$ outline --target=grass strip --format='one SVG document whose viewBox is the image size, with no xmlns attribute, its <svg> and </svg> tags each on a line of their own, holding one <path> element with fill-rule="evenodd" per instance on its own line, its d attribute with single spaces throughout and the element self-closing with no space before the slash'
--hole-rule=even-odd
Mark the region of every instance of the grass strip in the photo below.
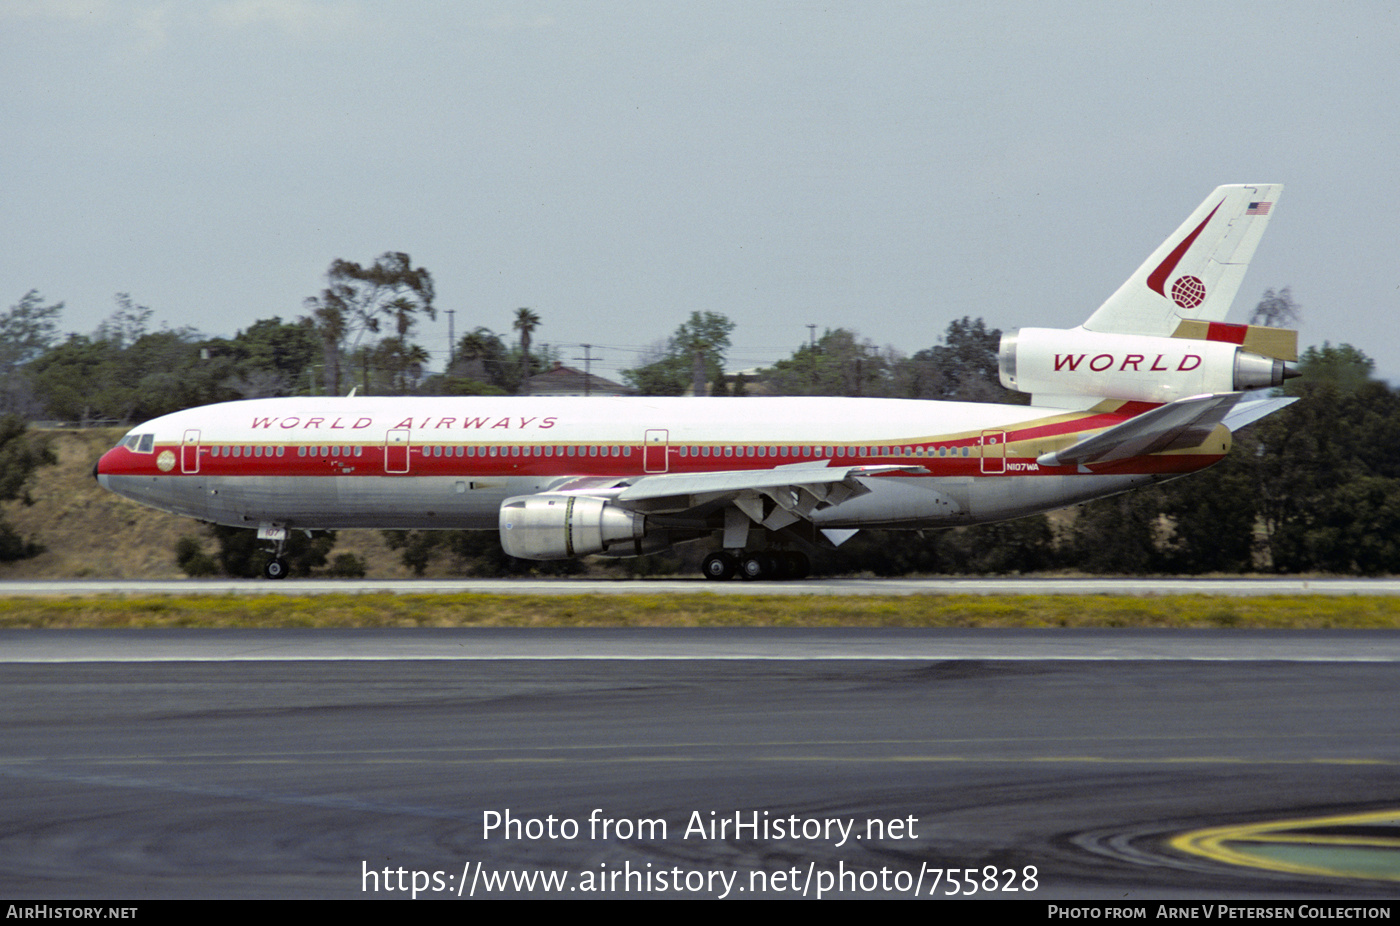
<svg viewBox="0 0 1400 926">
<path fill-rule="evenodd" d="M 0 628 L 190 628 L 577 627 L 1029 627 L 1167 627 L 1180 628 L 1379 629 L 1400 627 L 1400 596 L 1286 596 L 1240 597 L 1200 595 L 1160 596 L 998 596 L 958 595 L 900 596 L 628 595 L 521 596 L 465 593 L 448 595 L 367 594 L 310 596 L 136 596 L 0 599 Z"/>
</svg>

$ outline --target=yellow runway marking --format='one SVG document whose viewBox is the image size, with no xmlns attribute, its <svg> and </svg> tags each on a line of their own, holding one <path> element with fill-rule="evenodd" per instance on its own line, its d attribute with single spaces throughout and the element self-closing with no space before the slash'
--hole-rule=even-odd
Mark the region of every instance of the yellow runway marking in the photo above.
<svg viewBox="0 0 1400 926">
<path fill-rule="evenodd" d="M 1169 844 L 1180 852 L 1206 857 L 1221 863 L 1300 875 L 1394 881 L 1400 882 L 1400 809 L 1368 813 L 1288 820 L 1210 828 L 1186 833 L 1173 838 Z"/>
</svg>

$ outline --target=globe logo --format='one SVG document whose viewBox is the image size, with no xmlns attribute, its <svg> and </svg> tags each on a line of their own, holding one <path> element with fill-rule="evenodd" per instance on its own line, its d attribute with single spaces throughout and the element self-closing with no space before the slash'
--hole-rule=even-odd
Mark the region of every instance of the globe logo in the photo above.
<svg viewBox="0 0 1400 926">
<path fill-rule="evenodd" d="M 1174 302 L 1183 309 L 1190 309 L 1199 306 L 1204 300 L 1206 293 L 1206 288 L 1202 280 L 1197 277 L 1189 275 L 1184 275 L 1176 280 L 1171 287 L 1171 296 Z"/>
</svg>

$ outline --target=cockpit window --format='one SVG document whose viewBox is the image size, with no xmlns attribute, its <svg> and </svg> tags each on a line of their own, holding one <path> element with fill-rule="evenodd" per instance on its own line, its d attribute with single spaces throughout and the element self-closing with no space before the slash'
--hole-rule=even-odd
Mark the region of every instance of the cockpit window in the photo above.
<svg viewBox="0 0 1400 926">
<path fill-rule="evenodd" d="M 135 452 L 144 453 L 148 453 L 152 452 L 154 443 L 154 435 L 150 433 L 139 435 L 139 441 Z"/>
</svg>

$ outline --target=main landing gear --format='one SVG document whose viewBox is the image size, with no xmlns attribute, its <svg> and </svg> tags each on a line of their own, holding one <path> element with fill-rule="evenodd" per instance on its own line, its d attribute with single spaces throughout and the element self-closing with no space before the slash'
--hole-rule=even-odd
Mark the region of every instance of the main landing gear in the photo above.
<svg viewBox="0 0 1400 926">
<path fill-rule="evenodd" d="M 806 555 L 797 551 L 743 551 L 736 553 L 721 551 L 708 555 L 702 563 L 702 572 L 708 580 L 725 581 L 738 577 L 747 580 L 777 580 L 806 578 L 810 571 L 810 563 Z"/>
</svg>

